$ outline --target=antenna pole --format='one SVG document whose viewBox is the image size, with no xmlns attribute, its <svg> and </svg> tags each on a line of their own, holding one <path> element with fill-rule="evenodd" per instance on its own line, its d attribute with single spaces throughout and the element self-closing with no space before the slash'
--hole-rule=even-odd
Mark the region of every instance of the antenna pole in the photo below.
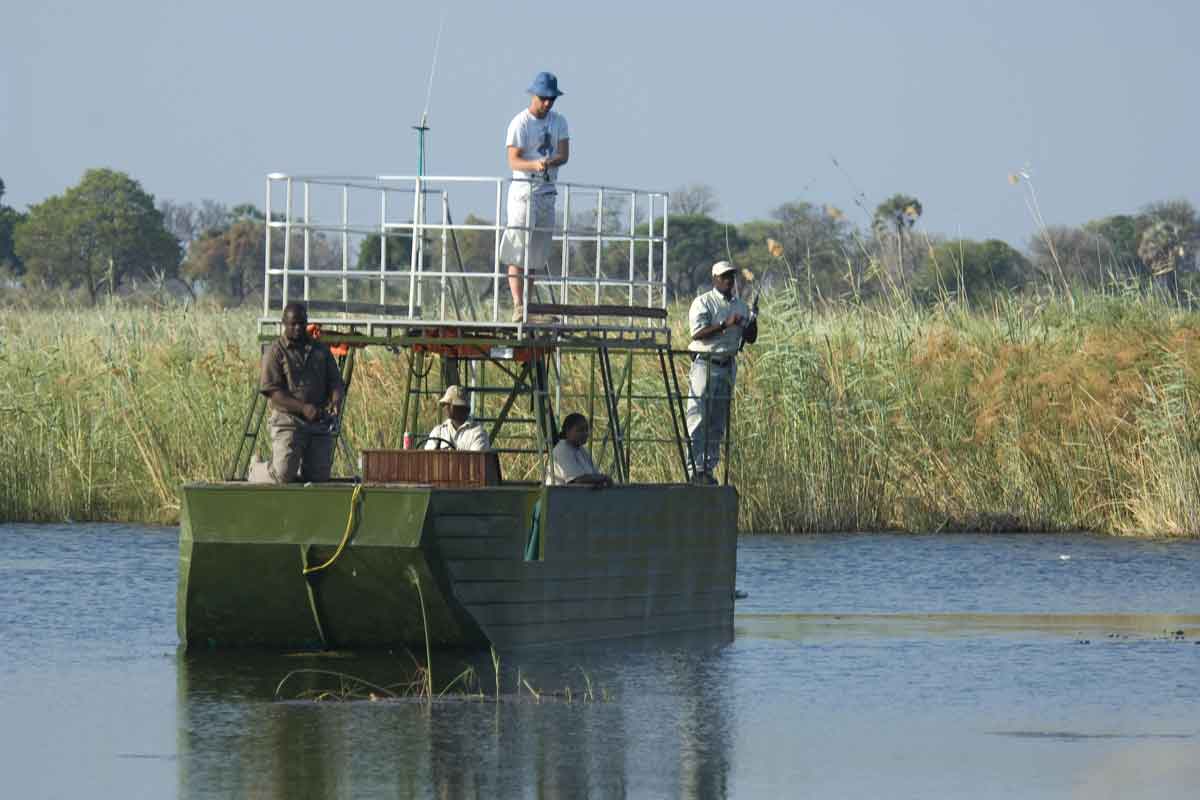
<svg viewBox="0 0 1200 800">
<path fill-rule="evenodd" d="M 425 104 L 419 124 L 413 127 L 418 133 L 418 158 L 415 185 L 415 204 L 413 226 L 413 260 L 410 268 L 415 276 L 419 266 L 424 263 L 423 247 L 425 238 L 423 228 L 426 214 L 425 205 L 425 190 L 422 183 L 426 167 L 426 134 L 429 128 L 427 123 L 442 31 L 445 19 L 445 8 L 440 15 L 438 32 L 435 42 Z M 417 283 L 416 298 L 419 304 L 421 297 L 420 284 Z M 410 314 L 413 300 L 410 295 Z"/>
<path fill-rule="evenodd" d="M 425 135 L 429 128 L 427 124 L 429 109 L 431 101 L 433 85 L 440 46 L 440 42 L 447 10 L 443 8 L 439 18 L 439 26 L 435 41 L 425 105 L 421 117 L 420 125 L 413 126 L 418 133 L 418 154 L 417 177 L 423 177 L 425 169 Z"/>
<path fill-rule="evenodd" d="M 418 148 L 417 177 L 423 177 L 425 168 L 425 144 L 426 132 L 430 129 L 427 123 L 427 112 L 423 112 L 420 123 L 412 128 L 418 132 Z"/>
</svg>

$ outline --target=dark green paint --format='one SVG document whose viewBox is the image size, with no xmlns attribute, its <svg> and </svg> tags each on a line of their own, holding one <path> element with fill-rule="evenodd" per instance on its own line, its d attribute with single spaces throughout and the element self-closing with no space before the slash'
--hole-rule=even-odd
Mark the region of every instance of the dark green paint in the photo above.
<svg viewBox="0 0 1200 800">
<path fill-rule="evenodd" d="M 623 486 L 602 490 L 515 485 L 459 490 L 416 486 L 368 485 L 363 488 L 355 528 L 341 556 L 325 570 L 304 577 L 303 565 L 321 565 L 334 554 L 345 530 L 354 485 L 344 483 L 276 486 L 229 483 L 186 485 L 181 525 L 178 618 L 179 637 L 191 648 L 260 646 L 274 648 L 425 646 L 420 603 L 409 569 L 419 576 L 432 644 L 437 647 L 484 647 L 629 636 L 707 628 L 731 628 L 736 557 L 736 493 L 731 487 Z M 534 503 L 544 494 L 540 560 L 524 560 Z"/>
</svg>

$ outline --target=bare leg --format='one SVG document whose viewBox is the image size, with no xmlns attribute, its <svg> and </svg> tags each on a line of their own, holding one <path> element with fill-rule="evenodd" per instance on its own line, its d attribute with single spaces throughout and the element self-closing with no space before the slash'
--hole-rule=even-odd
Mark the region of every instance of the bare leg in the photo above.
<svg viewBox="0 0 1200 800">
<path fill-rule="evenodd" d="M 523 319 L 524 301 L 524 289 L 525 281 L 523 277 L 523 269 L 516 265 L 508 265 L 508 282 L 514 305 L 513 321 Z M 529 291 L 533 292 L 533 279 L 531 275 L 528 279 Z"/>
</svg>

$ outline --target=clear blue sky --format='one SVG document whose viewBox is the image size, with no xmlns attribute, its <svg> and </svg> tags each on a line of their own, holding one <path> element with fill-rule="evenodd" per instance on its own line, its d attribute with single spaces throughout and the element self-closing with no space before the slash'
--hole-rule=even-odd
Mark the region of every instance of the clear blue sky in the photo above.
<svg viewBox="0 0 1200 800">
<path fill-rule="evenodd" d="M 899 190 L 921 199 L 928 231 L 1026 244 L 1034 226 L 1019 190 L 1005 179 L 1016 168 L 1030 167 L 1047 222 L 1070 224 L 1179 196 L 1200 205 L 1200 108 L 1195 85 L 1200 72 L 1200 3 L 1027 0 L 905 3 L 852 0 L 827 3 L 597 2 L 296 3 L 271 0 L 127 0 L 110 3 L 3 0 L 0 30 L 0 176 L 8 186 L 7 203 L 22 208 L 76 183 L 85 169 L 104 165 L 130 173 L 158 198 L 262 203 L 263 175 L 272 171 L 350 174 L 411 173 L 415 168 L 414 124 L 424 105 L 434 40 L 443 8 L 447 16 L 432 97 L 430 173 L 503 175 L 503 133 L 535 71 L 553 69 L 567 94 L 558 106 L 571 125 L 572 158 L 561 179 L 667 189 L 692 181 L 711 184 L 721 200 L 720 218 L 736 222 L 762 217 L 787 200 L 833 203 L 863 222 L 853 200 L 857 186 L 871 206 Z"/>
</svg>

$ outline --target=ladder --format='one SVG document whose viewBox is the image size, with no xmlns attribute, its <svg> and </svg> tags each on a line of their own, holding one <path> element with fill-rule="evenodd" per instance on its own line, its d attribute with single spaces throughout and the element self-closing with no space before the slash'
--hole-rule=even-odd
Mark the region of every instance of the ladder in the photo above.
<svg viewBox="0 0 1200 800">
<path fill-rule="evenodd" d="M 548 353 L 535 348 L 526 348 L 533 351 L 533 356 L 524 360 L 476 355 L 468 359 L 481 365 L 475 375 L 485 376 L 489 368 L 500 373 L 496 383 L 480 377 L 464 381 L 460 376 L 459 365 L 467 358 L 442 355 L 443 369 L 440 377 L 442 385 L 460 384 L 472 395 L 505 397 L 501 407 L 493 416 L 472 414 L 474 420 L 488 427 L 489 440 L 495 442 L 502 428 L 514 425 L 533 425 L 535 446 L 494 448 L 499 453 L 520 453 L 547 456 L 557 441 L 557 424 L 550 392 Z M 419 350 L 410 355 L 405 373 L 405 387 L 401 421 L 404 432 L 419 435 L 422 400 L 436 395 L 428 386 L 433 364 L 425 365 L 431 354 Z M 528 401 L 529 416 L 519 416 L 515 413 L 521 400 Z"/>
<path fill-rule="evenodd" d="M 693 473 L 694 457 L 691 438 L 687 430 L 685 401 L 685 396 L 681 390 L 674 356 L 678 352 L 668 346 L 656 348 L 672 418 L 673 427 L 684 480 L 688 480 Z"/>
</svg>

